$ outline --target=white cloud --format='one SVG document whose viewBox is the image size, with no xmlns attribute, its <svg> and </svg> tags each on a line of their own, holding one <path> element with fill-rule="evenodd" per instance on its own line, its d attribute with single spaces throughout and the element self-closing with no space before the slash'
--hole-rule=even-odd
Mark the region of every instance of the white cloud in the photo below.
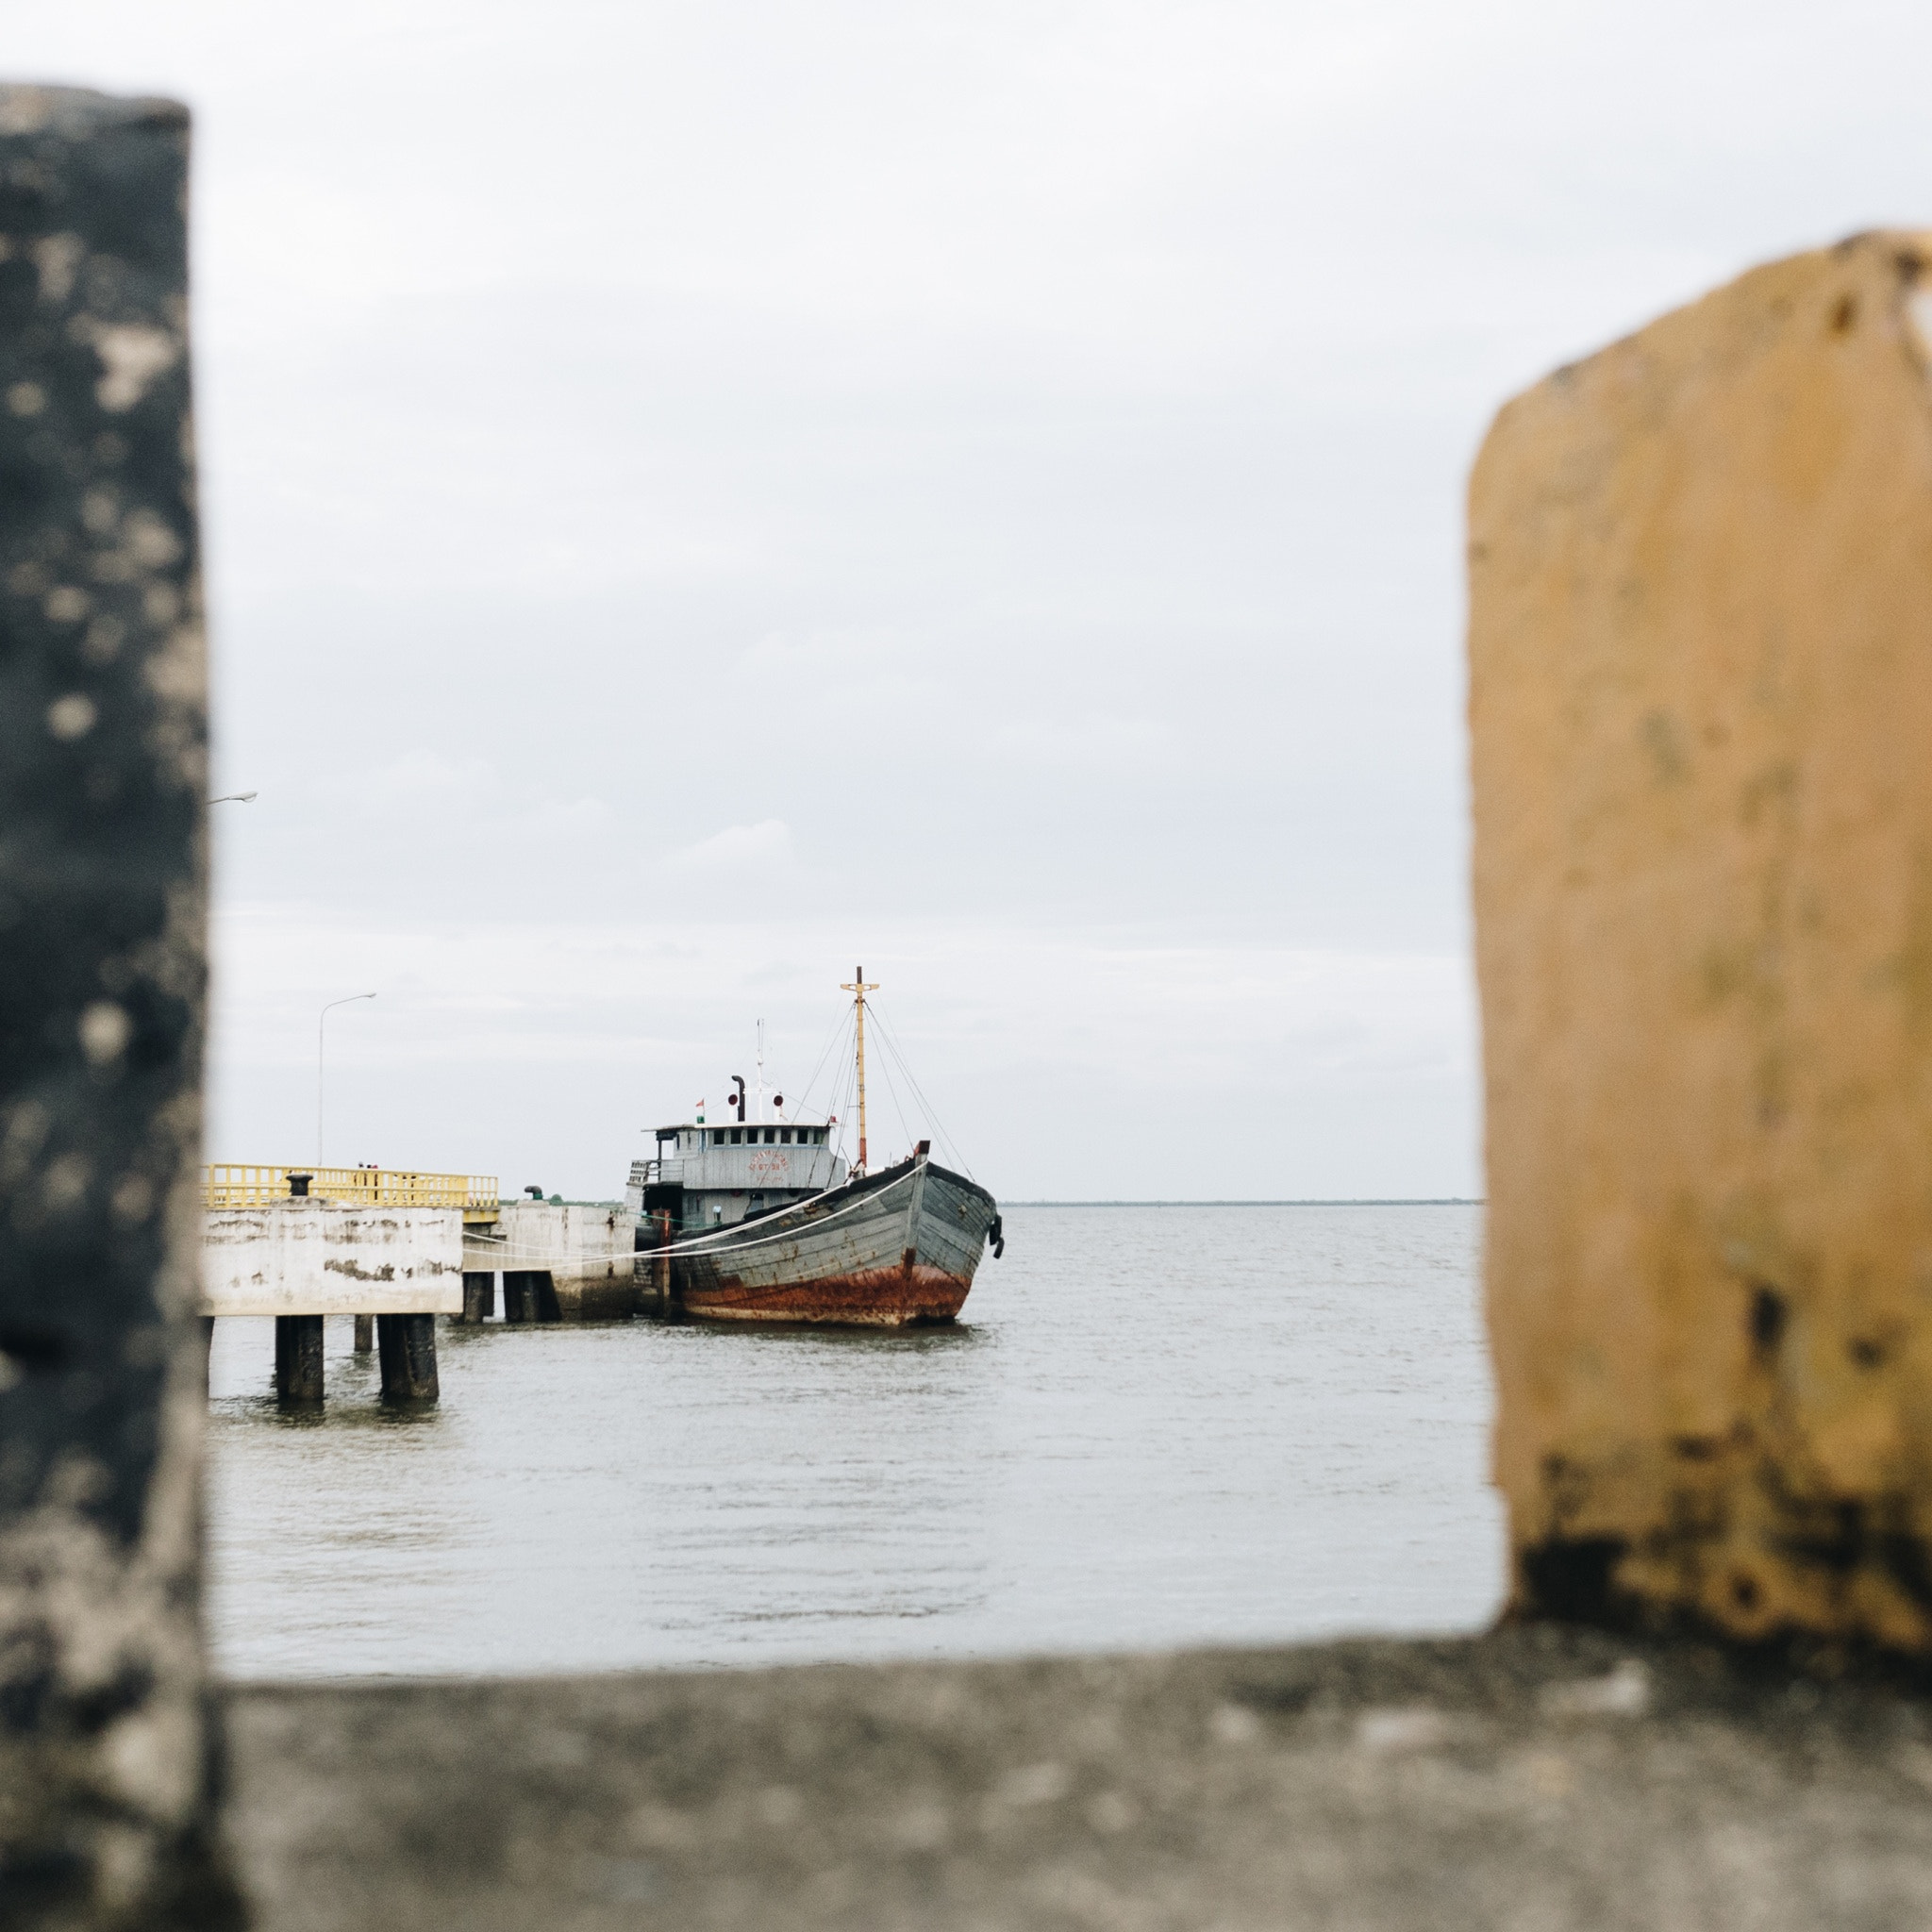
<svg viewBox="0 0 1932 1932">
<path fill-rule="evenodd" d="M 1474 1192 L 1475 1031 L 1467 963 L 1457 956 L 1150 943 L 1144 934 L 982 918 L 916 923 L 851 917 L 646 917 L 576 908 L 530 923 L 491 913 L 460 922 L 346 922 L 315 906 L 231 906 L 219 915 L 211 1136 L 231 1158 L 279 1158 L 267 1149 L 300 1142 L 312 1095 L 315 1011 L 323 1000 L 370 985 L 381 994 L 330 1039 L 330 1106 L 347 1140 L 418 1165 L 489 1173 L 534 1164 L 593 1199 L 617 1186 L 639 1134 L 745 1069 L 758 1020 L 768 1022 L 768 1074 L 796 1101 L 849 1008 L 841 985 L 862 962 L 884 1026 L 874 1102 L 881 1146 L 919 1133 L 892 1053 L 903 1049 L 944 1131 L 994 1187 L 1020 1197 L 1246 1196 Z"/>
<path fill-rule="evenodd" d="M 695 874 L 735 874 L 768 872 L 789 867 L 793 860 L 792 835 L 783 820 L 767 819 L 755 824 L 730 826 L 672 854 L 667 862 L 675 870 Z"/>
</svg>

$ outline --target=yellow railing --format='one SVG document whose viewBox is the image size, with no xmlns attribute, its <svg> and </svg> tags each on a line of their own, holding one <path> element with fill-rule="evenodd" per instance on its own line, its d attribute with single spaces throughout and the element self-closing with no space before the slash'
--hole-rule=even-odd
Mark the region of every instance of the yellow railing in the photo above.
<svg viewBox="0 0 1932 1932">
<path fill-rule="evenodd" d="M 375 1207 L 456 1207 L 465 1210 L 465 1220 L 496 1219 L 499 1206 L 498 1177 L 367 1168 L 337 1168 L 305 1165 L 211 1164 L 204 1168 L 205 1205 L 209 1208 L 259 1206 L 291 1198 L 290 1175 L 309 1174 L 308 1193 L 314 1197 Z"/>
</svg>

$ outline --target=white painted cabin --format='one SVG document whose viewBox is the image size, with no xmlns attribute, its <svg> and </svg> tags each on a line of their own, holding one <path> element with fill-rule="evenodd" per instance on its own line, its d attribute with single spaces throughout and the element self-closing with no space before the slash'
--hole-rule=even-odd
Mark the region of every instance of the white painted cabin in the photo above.
<svg viewBox="0 0 1932 1932">
<path fill-rule="evenodd" d="M 657 1129 L 657 1157 L 633 1162 L 625 1203 L 636 1215 L 671 1210 L 675 1227 L 686 1229 L 726 1224 L 843 1183 L 848 1164 L 832 1146 L 828 1126 L 824 1124 L 734 1121 L 723 1123 L 687 1123 Z"/>
</svg>

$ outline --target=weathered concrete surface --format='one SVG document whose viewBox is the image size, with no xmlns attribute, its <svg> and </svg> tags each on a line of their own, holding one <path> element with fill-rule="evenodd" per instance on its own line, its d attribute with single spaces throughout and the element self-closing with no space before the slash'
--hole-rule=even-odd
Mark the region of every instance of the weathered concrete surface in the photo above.
<svg viewBox="0 0 1932 1932">
<path fill-rule="evenodd" d="M 310 1197 L 255 1207 L 210 1209 L 203 1222 L 202 1313 L 216 1316 L 316 1314 L 462 1313 L 464 1237 L 460 1208 L 371 1207 Z"/>
<path fill-rule="evenodd" d="M 205 1707 L 199 1610 L 199 1458 L 205 1391 L 201 1325 L 195 1319 L 205 915 L 205 675 L 186 352 L 186 112 L 171 103 L 0 87 L 0 933 L 7 967 L 0 978 L 0 1923 L 49 1926 L 225 1924 L 222 1874 L 208 1837 L 216 1744 Z"/>
<path fill-rule="evenodd" d="M 471 1271 L 548 1274 L 559 1316 L 565 1319 L 622 1319 L 635 1312 L 640 1303 L 635 1266 L 635 1219 L 625 1208 L 526 1201 L 505 1204 L 494 1229 L 467 1228 L 464 1267 Z"/>
<path fill-rule="evenodd" d="M 233 1824 L 264 1932 L 458 1932 L 841 1928 L 841 1932 L 1092 1927 L 1113 1932 L 1549 1928 L 1903 1932 L 1932 1921 L 1932 1707 L 1890 1693 L 1741 1678 L 1719 1655 L 1541 1626 L 1446 1643 L 1358 1643 L 1168 1657 L 239 1691 L 230 1700 L 236 1768 Z"/>
<path fill-rule="evenodd" d="M 1500 1393 L 1495 1468 L 1511 1510 L 1518 1607 L 1610 1621 L 1686 1616 L 1754 1641 L 1807 1631 L 1922 1655 L 1932 1649 L 1932 397 L 1921 328 L 1932 238 L 1890 233 L 1766 267 L 1546 381 L 1502 410 L 1475 466 L 1469 508 L 1475 896 L 1487 1069 L 1489 1319 Z"/>
</svg>

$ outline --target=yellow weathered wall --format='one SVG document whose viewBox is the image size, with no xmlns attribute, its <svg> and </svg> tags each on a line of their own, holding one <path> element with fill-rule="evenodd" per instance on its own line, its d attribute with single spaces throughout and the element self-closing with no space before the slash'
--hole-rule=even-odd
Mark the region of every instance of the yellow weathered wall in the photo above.
<svg viewBox="0 0 1932 1932">
<path fill-rule="evenodd" d="M 1685 1612 L 1749 1639 L 1803 1630 L 1932 1652 L 1932 390 L 1917 310 L 1932 329 L 1932 235 L 1877 234 L 1761 269 L 1541 384 L 1502 409 L 1475 465 L 1469 503 L 1474 879 L 1488 1099 L 1488 1309 L 1500 1393 L 1494 1465 L 1510 1510 L 1518 1609 L 1612 1618 Z"/>
</svg>

